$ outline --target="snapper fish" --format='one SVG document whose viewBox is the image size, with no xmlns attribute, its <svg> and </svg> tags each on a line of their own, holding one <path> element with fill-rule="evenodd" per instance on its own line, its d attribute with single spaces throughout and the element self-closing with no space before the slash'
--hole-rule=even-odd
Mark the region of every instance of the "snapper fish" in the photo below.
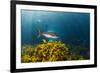
<svg viewBox="0 0 100 73">
<path fill-rule="evenodd" d="M 38 37 L 43 36 L 47 38 L 50 38 L 57 39 L 58 37 L 55 32 L 41 32 L 39 29 L 39 33 Z"/>
</svg>

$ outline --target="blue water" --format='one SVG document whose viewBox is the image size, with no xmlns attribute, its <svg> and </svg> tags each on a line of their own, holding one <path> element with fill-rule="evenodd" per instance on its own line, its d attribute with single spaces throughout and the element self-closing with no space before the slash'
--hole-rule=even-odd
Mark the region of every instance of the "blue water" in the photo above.
<svg viewBox="0 0 100 73">
<path fill-rule="evenodd" d="M 42 39 L 46 39 L 48 40 L 51 38 L 47 38 L 43 36 L 39 37 L 37 36 L 39 35 L 38 30 L 40 30 L 42 32 L 47 32 L 49 31 L 56 32 L 56 33 L 59 38 L 57 39 L 51 39 L 54 40 L 60 40 L 65 43 L 68 44 L 77 45 L 75 46 L 79 45 L 83 47 L 89 48 L 90 40 L 90 14 L 88 13 L 71 12 L 57 12 L 43 11 L 39 11 L 25 10 L 21 10 L 21 39 L 22 45 L 27 44 L 36 44 L 41 43 Z"/>
</svg>

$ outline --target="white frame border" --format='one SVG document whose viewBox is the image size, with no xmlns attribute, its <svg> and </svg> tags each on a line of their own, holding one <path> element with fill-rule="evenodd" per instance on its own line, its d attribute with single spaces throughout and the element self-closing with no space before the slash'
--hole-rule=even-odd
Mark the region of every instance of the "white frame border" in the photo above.
<svg viewBox="0 0 100 73">
<path fill-rule="evenodd" d="M 59 7 L 45 6 L 28 5 L 18 5 L 17 3 L 16 8 L 16 69 L 32 68 L 34 68 L 46 67 L 50 67 L 65 66 L 70 66 L 81 65 L 85 65 L 94 64 L 94 9 L 77 8 L 65 7 Z M 90 60 L 83 60 L 77 61 L 79 60 L 75 61 L 66 61 L 52 62 L 43 62 L 39 63 L 41 62 L 37 63 L 21 63 L 21 36 L 20 38 L 21 34 L 21 11 L 20 13 L 21 9 L 34 10 L 42 10 L 53 11 L 57 11 L 72 12 L 79 12 L 86 13 L 90 13 Z"/>
</svg>

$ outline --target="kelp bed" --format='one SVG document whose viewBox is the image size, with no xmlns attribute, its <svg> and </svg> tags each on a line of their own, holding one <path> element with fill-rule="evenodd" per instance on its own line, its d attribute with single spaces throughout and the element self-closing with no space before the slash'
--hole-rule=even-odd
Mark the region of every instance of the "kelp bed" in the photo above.
<svg viewBox="0 0 100 73">
<path fill-rule="evenodd" d="M 37 62 L 46 62 L 51 61 L 49 62 L 56 61 L 61 61 L 76 60 L 84 60 L 85 59 L 82 55 L 78 54 L 74 54 L 69 51 L 69 47 L 66 46 L 68 45 L 66 45 L 60 41 L 56 41 L 50 40 L 49 41 L 43 40 L 43 42 L 37 45 L 26 45 L 22 46 L 21 57 L 21 61 L 22 63 Z"/>
</svg>

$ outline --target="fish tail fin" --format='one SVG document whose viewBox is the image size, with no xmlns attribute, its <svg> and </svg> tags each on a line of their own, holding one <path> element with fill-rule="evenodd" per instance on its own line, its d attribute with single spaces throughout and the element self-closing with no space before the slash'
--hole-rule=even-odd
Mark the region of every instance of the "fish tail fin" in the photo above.
<svg viewBox="0 0 100 73">
<path fill-rule="evenodd" d="M 38 37 L 39 37 L 43 34 L 40 32 L 42 31 L 38 30 L 38 34 L 39 32 Z"/>
</svg>

